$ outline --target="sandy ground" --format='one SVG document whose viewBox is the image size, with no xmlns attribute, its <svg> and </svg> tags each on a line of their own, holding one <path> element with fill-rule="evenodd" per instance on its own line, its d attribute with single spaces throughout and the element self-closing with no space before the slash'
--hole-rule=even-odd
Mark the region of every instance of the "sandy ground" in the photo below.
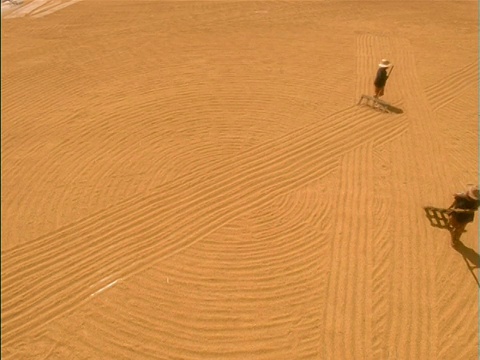
<svg viewBox="0 0 480 360">
<path fill-rule="evenodd" d="M 51 1 L 9 10 L 2 24 L 2 358 L 14 359 L 478 359 L 478 220 L 468 226 L 458 250 L 451 249 L 447 230 L 431 226 L 422 207 L 426 205 L 449 206 L 453 193 L 478 180 L 478 34 L 476 1 L 374 2 L 269 2 Z M 356 104 L 361 94 L 371 94 L 376 65 L 384 57 L 396 64 L 383 98 L 403 110 L 403 114 L 386 114 Z"/>
</svg>

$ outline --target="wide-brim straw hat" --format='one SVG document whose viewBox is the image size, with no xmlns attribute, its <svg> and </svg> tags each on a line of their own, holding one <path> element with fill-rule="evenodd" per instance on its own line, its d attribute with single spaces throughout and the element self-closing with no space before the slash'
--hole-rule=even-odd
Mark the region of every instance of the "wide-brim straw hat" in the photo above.
<svg viewBox="0 0 480 360">
<path fill-rule="evenodd" d="M 479 193 L 478 186 L 474 186 L 472 185 L 467 188 L 466 195 L 470 198 L 476 201 L 478 201 L 478 195 Z"/>
<path fill-rule="evenodd" d="M 386 68 L 390 67 L 392 65 L 389 60 L 385 59 L 382 59 L 381 64 L 380 62 L 379 67 Z"/>
</svg>

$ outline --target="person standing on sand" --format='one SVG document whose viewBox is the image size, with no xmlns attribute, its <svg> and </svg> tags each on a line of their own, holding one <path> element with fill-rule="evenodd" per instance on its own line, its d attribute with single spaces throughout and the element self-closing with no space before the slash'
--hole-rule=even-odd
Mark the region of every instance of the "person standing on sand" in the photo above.
<svg viewBox="0 0 480 360">
<path fill-rule="evenodd" d="M 377 71 L 376 77 L 374 81 L 375 91 L 375 95 L 373 97 L 378 98 L 384 95 L 384 89 L 388 78 L 390 74 L 389 72 L 387 75 L 387 69 L 391 67 L 393 65 L 386 59 L 382 59 L 382 60 Z"/>
<path fill-rule="evenodd" d="M 478 198 L 479 191 L 477 186 L 469 186 L 465 192 L 454 194 L 454 201 L 447 211 L 449 218 L 448 223 L 450 227 L 451 239 L 451 245 L 455 248 L 460 242 L 460 235 L 464 232 L 466 225 L 474 220 L 474 213 L 478 208 L 479 205 Z"/>
</svg>

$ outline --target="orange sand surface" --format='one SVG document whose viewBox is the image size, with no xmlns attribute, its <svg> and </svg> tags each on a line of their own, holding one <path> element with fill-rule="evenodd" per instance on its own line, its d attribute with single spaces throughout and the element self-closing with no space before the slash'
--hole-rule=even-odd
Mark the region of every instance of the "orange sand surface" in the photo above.
<svg viewBox="0 0 480 360">
<path fill-rule="evenodd" d="M 468 226 L 458 250 L 451 249 L 449 232 L 431 225 L 422 206 L 449 207 L 453 193 L 478 180 L 478 1 L 296 1 L 292 2 L 82 1 L 50 0 L 20 13 L 31 1 L 5 13 L 2 22 L 2 329 L 2 359 L 478 359 L 478 219 Z M 370 94 L 378 62 L 387 57 L 395 66 L 383 99 L 404 111 L 400 114 L 383 113 L 357 103 L 362 94 Z"/>
</svg>

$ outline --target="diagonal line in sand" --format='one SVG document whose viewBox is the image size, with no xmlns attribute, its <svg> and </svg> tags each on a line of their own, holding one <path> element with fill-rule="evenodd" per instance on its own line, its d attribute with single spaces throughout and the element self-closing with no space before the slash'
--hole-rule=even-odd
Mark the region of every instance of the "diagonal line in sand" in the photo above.
<svg viewBox="0 0 480 360">
<path fill-rule="evenodd" d="M 72 5 L 83 0 L 72 0 L 59 4 L 55 4 L 55 6 L 51 7 L 47 7 L 44 9 L 42 8 L 40 12 L 36 12 L 31 16 L 34 18 L 40 18 L 58 11 L 62 9 Z"/>
<path fill-rule="evenodd" d="M 94 290 L 88 288 L 107 275 L 126 278 L 176 253 L 198 241 L 222 225 L 246 211 L 262 205 L 273 196 L 282 194 L 323 176 L 336 167 L 339 156 L 368 141 L 373 143 L 390 140 L 404 132 L 407 125 L 399 119 L 394 122 L 376 113 L 353 107 L 324 120 L 325 125 L 313 125 L 290 134 L 244 155 L 228 166 L 211 170 L 209 177 L 199 177 L 205 174 L 193 174 L 187 179 L 181 179 L 167 189 L 161 189 L 133 205 L 127 203 L 108 214 L 88 220 L 78 227 L 74 226 L 42 239 L 43 246 L 32 249 L 36 254 L 16 252 L 4 256 L 4 269 L 8 269 L 8 273 L 3 273 L 4 305 L 3 319 L 4 343 L 12 342 L 20 332 L 29 332 L 84 302 Z M 40 314 L 36 310 L 39 306 L 44 310 Z M 52 248 L 57 250 L 52 254 Z"/>
<path fill-rule="evenodd" d="M 459 97 L 464 89 L 466 84 L 478 83 L 478 58 L 477 61 L 460 67 L 454 72 L 446 76 L 437 83 L 426 88 L 425 93 L 433 109 L 437 111 L 450 103 Z"/>
<path fill-rule="evenodd" d="M 27 15 L 36 9 L 51 1 L 52 0 L 35 0 L 30 3 L 22 6 L 7 16 L 5 16 L 6 19 L 11 18 L 22 17 Z"/>
<path fill-rule="evenodd" d="M 22 5 L 4 17 L 6 19 L 22 17 L 29 15 L 34 18 L 39 18 L 51 14 L 60 10 L 64 8 L 72 5 L 83 0 L 69 0 L 65 1 L 59 0 L 35 0 L 25 5 Z"/>
<path fill-rule="evenodd" d="M 374 358 L 385 358 L 400 348 L 412 358 L 432 358 L 436 352 L 435 322 L 431 318 L 425 319 L 420 315 L 429 311 L 427 304 L 416 301 L 416 297 L 429 298 L 435 293 L 433 263 L 427 255 L 432 252 L 433 243 L 426 241 L 419 245 L 408 241 L 412 234 L 420 233 L 414 209 L 419 208 L 426 190 L 418 188 L 423 181 L 412 181 L 412 177 L 443 179 L 442 168 L 435 162 L 427 161 L 432 153 L 437 153 L 438 137 L 427 130 L 435 120 L 415 69 L 415 58 L 409 39 L 361 34 L 357 36 L 357 94 L 372 92 L 371 84 L 378 59 L 389 57 L 397 66 L 396 72 L 388 84 L 385 99 L 395 104 L 401 99 L 405 106 L 405 119 L 409 124 L 408 131 L 393 143 L 386 144 L 388 149 L 387 154 L 392 153 L 392 159 L 382 164 L 391 168 L 392 179 L 377 178 L 380 174 L 373 157 L 379 147 L 379 143 L 350 159 L 345 157 L 340 185 L 344 190 L 336 203 L 341 204 L 356 204 L 360 214 L 350 214 L 346 211 L 340 213 L 350 215 L 336 232 L 343 234 L 332 245 L 332 267 L 327 292 L 327 308 L 325 312 L 325 327 L 324 342 L 327 352 L 331 357 L 354 358 L 356 354 L 374 354 Z M 391 213 L 375 212 L 373 204 L 364 206 L 373 195 L 382 209 L 391 209 Z M 432 270 L 420 277 L 414 265 L 421 262 Z M 379 181 L 386 182 L 381 188 L 385 193 L 370 192 Z M 391 309 L 402 306 L 402 316 L 394 316 Z M 358 194 L 351 194 L 357 182 L 363 182 L 365 186 L 357 188 Z M 391 289 L 391 281 L 402 285 L 401 290 Z M 405 190 L 398 184 L 407 184 L 408 194 L 416 194 L 411 196 L 405 196 Z M 410 332 L 404 330 L 408 324 L 416 324 Z M 422 149 L 422 154 L 415 154 L 414 148 Z M 403 254 L 398 261 L 392 254 Z M 402 206 L 393 206 L 401 198 Z M 429 336 L 429 342 L 418 340 Z M 359 197 L 361 192 L 367 193 L 364 198 Z M 363 221 L 358 221 L 356 215 L 362 216 Z M 371 229 L 362 228 L 370 223 Z M 351 228 L 344 224 L 353 224 Z M 425 133 L 430 135 L 426 140 Z M 397 344 L 399 336 L 402 340 Z"/>
<path fill-rule="evenodd" d="M 390 222 L 382 221 L 389 229 L 380 229 L 376 232 L 382 237 L 374 238 L 375 247 L 379 250 L 373 264 L 373 296 L 375 303 L 371 316 L 365 315 L 373 320 L 373 352 L 376 358 L 384 358 L 397 351 L 411 358 L 452 358 L 444 354 L 454 353 L 456 339 L 447 335 L 455 333 L 464 338 L 472 338 L 478 329 L 472 322 L 460 330 L 460 322 L 470 322 L 469 309 L 462 309 L 476 294 L 469 292 L 469 285 L 457 284 L 438 286 L 438 279 L 450 278 L 453 264 L 448 264 L 453 258 L 437 259 L 433 257 L 437 244 L 428 224 L 423 222 L 422 206 L 445 196 L 442 190 L 449 181 L 446 165 L 448 157 L 442 146 L 443 142 L 442 134 L 437 131 L 437 119 L 435 110 L 452 101 L 461 89 L 463 80 L 475 81 L 477 62 L 468 64 L 436 84 L 425 89 L 416 71 L 416 62 L 412 47 L 407 39 L 400 38 L 378 37 L 365 34 L 360 36 L 358 41 L 359 47 L 375 58 L 390 57 L 398 67 L 394 75 L 387 85 L 387 99 L 402 100 L 409 127 L 407 133 L 383 149 L 389 156 L 391 185 L 387 187 L 389 196 L 382 198 L 383 207 L 391 209 Z M 476 346 L 472 343 L 462 348 L 464 355 L 471 354 Z M 402 206 L 394 206 L 399 200 Z M 439 268 L 437 261 L 443 263 Z"/>
<path fill-rule="evenodd" d="M 32 15 L 32 16 L 39 13 L 44 11 L 55 7 L 61 4 L 62 4 L 62 0 L 52 0 L 47 4 L 46 4 L 42 7 L 38 7 L 29 13 Z"/>
<path fill-rule="evenodd" d="M 371 352 L 372 346 L 372 326 L 371 315 L 372 291 L 371 287 L 373 228 L 369 225 L 373 224 L 372 203 L 374 197 L 372 184 L 373 182 L 372 143 L 367 143 L 357 148 L 343 157 L 340 169 L 336 203 L 337 207 L 333 210 L 332 218 L 342 218 L 336 224 L 331 245 L 331 252 L 327 255 L 331 263 L 328 284 L 324 294 L 326 298 L 326 307 L 324 311 L 323 330 L 323 341 L 325 348 L 326 358 L 355 358 L 355 354 L 366 354 Z"/>
</svg>

